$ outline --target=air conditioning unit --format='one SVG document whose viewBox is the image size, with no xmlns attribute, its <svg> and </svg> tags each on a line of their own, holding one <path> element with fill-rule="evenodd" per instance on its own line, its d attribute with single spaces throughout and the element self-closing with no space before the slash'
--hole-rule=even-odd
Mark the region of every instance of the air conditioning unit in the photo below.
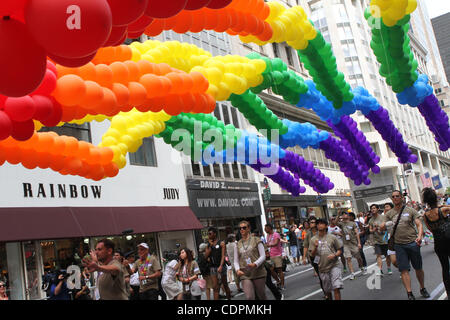
<svg viewBox="0 0 450 320">
<path fill-rule="evenodd" d="M 410 170 L 405 170 L 405 174 L 404 172 L 405 176 L 408 176 L 412 174 L 413 172 L 413 170 L 409 169 Z"/>
</svg>

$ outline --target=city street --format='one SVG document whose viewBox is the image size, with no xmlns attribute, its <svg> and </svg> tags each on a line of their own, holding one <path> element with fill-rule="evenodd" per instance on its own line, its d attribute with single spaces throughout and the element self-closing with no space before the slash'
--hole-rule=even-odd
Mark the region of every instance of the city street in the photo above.
<svg viewBox="0 0 450 320">
<path fill-rule="evenodd" d="M 355 280 L 349 280 L 350 273 L 348 272 L 343 275 L 344 283 L 344 288 L 341 292 L 342 300 L 406 300 L 407 296 L 398 271 L 395 267 L 392 268 L 393 274 L 388 276 L 385 262 L 383 262 L 383 269 L 385 274 L 381 279 L 381 289 L 368 289 L 366 282 L 369 277 L 373 275 L 373 271 L 376 266 L 376 258 L 373 252 L 373 247 L 369 246 L 364 250 L 368 265 L 368 275 L 362 275 L 358 269 L 356 260 L 354 260 L 355 272 L 357 269 Z M 301 266 L 289 267 L 285 277 L 286 290 L 282 291 L 284 295 L 285 300 L 323 300 L 323 295 L 320 287 L 318 278 L 314 276 L 314 271 L 310 265 L 305 266 Z M 428 300 L 442 300 L 446 299 L 446 295 L 442 280 L 441 267 L 433 248 L 433 243 L 421 247 L 425 277 L 425 285 L 431 296 Z M 417 300 L 425 300 L 420 296 L 419 287 L 414 271 L 411 274 L 413 292 Z M 245 295 L 241 293 L 236 295 L 233 299 L 240 300 L 245 300 Z M 266 292 L 268 299 L 272 300 L 274 297 L 267 288 Z M 234 293 L 237 292 L 233 283 L 231 286 Z"/>
</svg>

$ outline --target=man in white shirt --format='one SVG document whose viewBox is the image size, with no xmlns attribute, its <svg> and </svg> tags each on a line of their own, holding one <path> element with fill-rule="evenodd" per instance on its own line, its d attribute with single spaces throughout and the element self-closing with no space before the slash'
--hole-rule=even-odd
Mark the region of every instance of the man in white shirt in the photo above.
<svg viewBox="0 0 450 320">
<path fill-rule="evenodd" d="M 131 289 L 130 300 L 139 300 L 139 285 L 140 287 L 139 275 L 137 271 L 135 273 L 130 275 L 130 285 Z M 133 270 L 135 265 L 135 259 L 134 252 L 131 252 L 126 255 L 126 258 L 129 264 L 129 270 Z"/>
</svg>

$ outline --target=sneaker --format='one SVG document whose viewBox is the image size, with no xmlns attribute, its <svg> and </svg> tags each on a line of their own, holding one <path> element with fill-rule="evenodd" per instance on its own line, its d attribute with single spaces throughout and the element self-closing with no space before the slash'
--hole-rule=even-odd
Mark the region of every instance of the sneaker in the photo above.
<svg viewBox="0 0 450 320">
<path fill-rule="evenodd" d="M 408 292 L 408 300 L 415 300 L 415 298 L 412 292 Z"/>
<path fill-rule="evenodd" d="M 284 294 L 281 294 L 281 300 L 285 300 L 285 298 Z"/>
<path fill-rule="evenodd" d="M 424 288 L 420 290 L 420 294 L 425 298 L 429 298 L 430 296 L 431 295 L 427 292 L 426 288 Z"/>
<path fill-rule="evenodd" d="M 354 280 L 355 279 L 355 275 L 353 272 L 350 276 L 350 280 Z"/>
<path fill-rule="evenodd" d="M 368 272 L 367 271 L 367 267 L 363 267 L 362 269 L 361 267 L 361 271 L 362 275 L 366 275 Z"/>
<path fill-rule="evenodd" d="M 389 267 L 388 269 L 388 274 L 391 275 L 393 274 L 391 269 Z"/>
</svg>

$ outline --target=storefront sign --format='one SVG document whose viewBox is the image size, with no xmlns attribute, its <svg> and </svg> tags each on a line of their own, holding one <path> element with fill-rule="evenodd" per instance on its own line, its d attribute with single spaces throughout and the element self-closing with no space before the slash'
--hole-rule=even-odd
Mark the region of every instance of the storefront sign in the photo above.
<svg viewBox="0 0 450 320">
<path fill-rule="evenodd" d="M 198 218 L 227 217 L 247 217 L 256 216 L 261 214 L 261 210 L 258 193 L 258 188 L 256 183 L 246 183 L 202 180 L 189 179 L 186 182 L 188 190 L 190 207 Z"/>
<path fill-rule="evenodd" d="M 163 188 L 163 200 L 168 200 L 179 199 L 179 189 L 177 188 Z"/>
<path fill-rule="evenodd" d="M 83 185 L 79 186 L 72 184 L 49 184 L 39 183 L 35 184 L 27 183 L 22 183 L 23 189 L 23 194 L 24 198 L 85 198 L 100 199 L 102 186 L 96 185 Z"/>
<path fill-rule="evenodd" d="M 394 190 L 394 189 L 393 185 L 386 185 L 388 186 L 383 186 L 379 187 L 366 189 L 360 190 L 356 190 L 354 191 L 354 195 L 355 199 L 360 199 L 382 195 L 388 194 L 390 195 Z"/>
</svg>

